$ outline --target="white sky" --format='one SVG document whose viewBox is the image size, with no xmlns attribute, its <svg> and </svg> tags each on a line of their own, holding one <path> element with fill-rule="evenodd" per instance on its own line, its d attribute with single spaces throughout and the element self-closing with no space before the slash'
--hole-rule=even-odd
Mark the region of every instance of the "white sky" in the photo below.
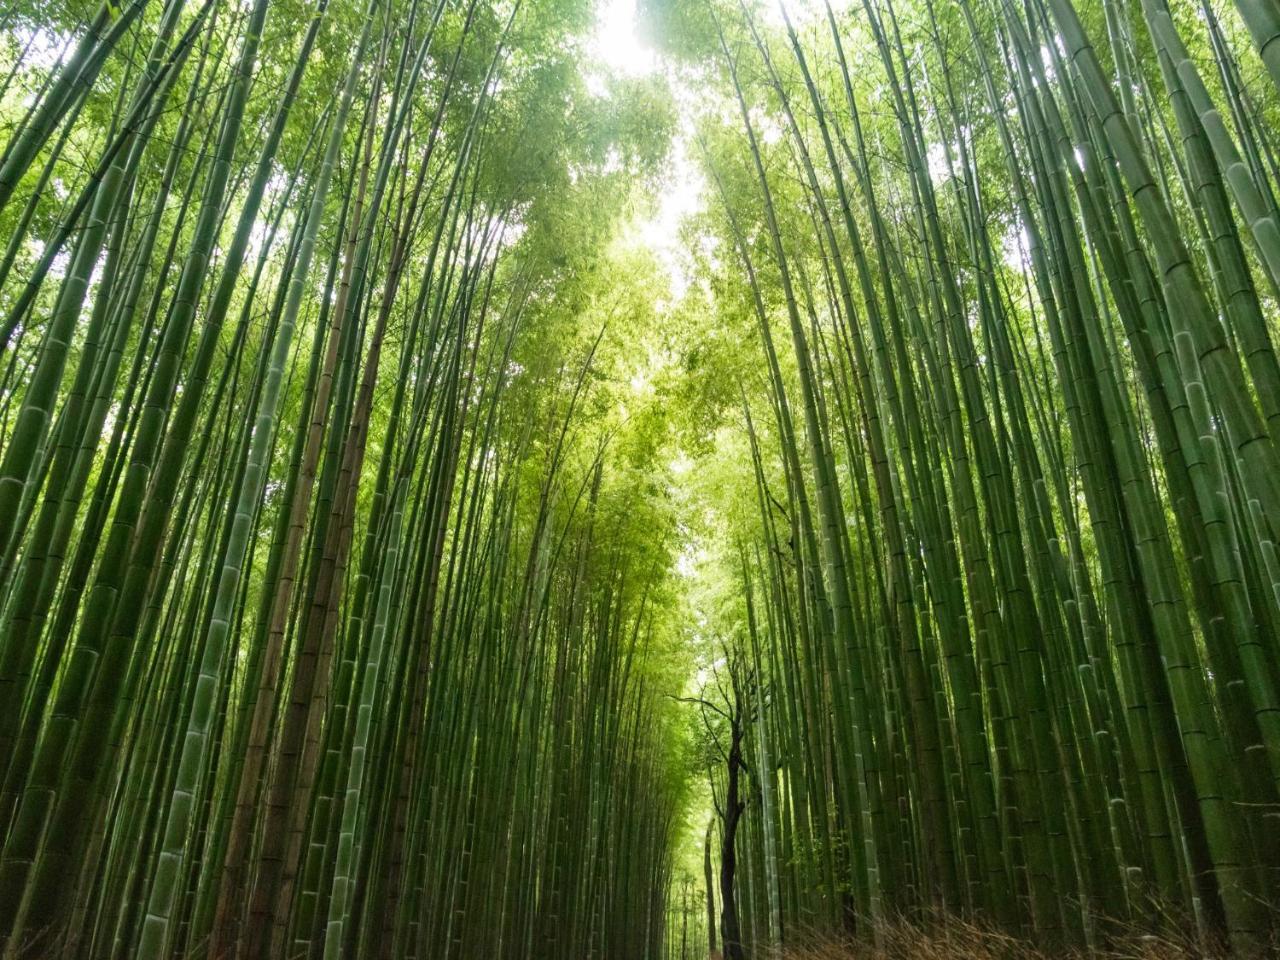
<svg viewBox="0 0 1280 960">
<path fill-rule="evenodd" d="M 636 0 L 597 0 L 597 28 L 591 43 L 591 48 L 596 57 L 616 71 L 626 76 L 638 76 L 650 73 L 657 67 L 657 57 L 654 51 L 641 43 L 636 30 Z"/>
<path fill-rule="evenodd" d="M 25 28 L 18 28 L 10 35 L 10 42 L 20 51 L 25 50 L 24 66 L 37 67 L 43 70 L 49 70 L 60 61 L 68 38 L 45 29 L 32 30 Z"/>
<path fill-rule="evenodd" d="M 650 215 L 635 222 L 631 228 L 633 239 L 651 250 L 668 271 L 673 296 L 681 297 L 690 282 L 678 230 L 683 219 L 701 208 L 706 185 L 697 166 L 688 155 L 687 145 L 692 137 L 696 94 L 687 87 L 673 71 L 668 71 L 668 78 L 677 101 L 678 125 L 666 176 L 659 190 L 656 207 Z M 589 44 L 590 51 L 600 64 L 623 76 L 638 77 L 649 75 L 662 68 L 658 54 L 644 42 L 639 34 L 636 16 L 636 0 L 598 0 L 596 30 Z"/>
<path fill-rule="evenodd" d="M 703 208 L 708 188 L 696 163 L 688 155 L 693 132 L 693 117 L 698 108 L 698 94 L 673 70 L 666 71 L 676 101 L 679 126 L 674 139 L 670 162 L 654 213 L 632 225 L 635 240 L 652 250 L 668 271 L 673 295 L 678 298 L 687 290 L 690 279 L 679 231 L 682 220 Z M 587 47 L 597 64 L 619 76 L 644 77 L 664 68 L 659 56 L 639 35 L 636 17 L 636 0 L 597 0 L 596 27 Z M 824 26 L 819 19 L 825 17 L 824 0 L 785 0 L 787 11 L 798 30 L 808 25 Z M 764 3 L 762 13 L 771 26 L 782 26 L 781 6 L 777 3 Z M 776 139 L 782 132 L 768 117 L 759 118 L 766 140 Z M 602 78 L 587 73 L 588 86 L 601 96 L 607 88 Z M 829 0 L 832 9 L 839 15 L 853 4 L 855 0 Z"/>
</svg>

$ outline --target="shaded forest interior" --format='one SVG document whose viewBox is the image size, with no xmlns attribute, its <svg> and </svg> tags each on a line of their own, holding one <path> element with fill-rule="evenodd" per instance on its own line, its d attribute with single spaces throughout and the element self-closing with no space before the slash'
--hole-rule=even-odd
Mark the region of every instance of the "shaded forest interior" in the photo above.
<svg viewBox="0 0 1280 960">
<path fill-rule="evenodd" d="M 1280 955 L 1280 5 L 1273 0 L 4 0 L 0 35 L 0 960 L 621 959 Z"/>
</svg>

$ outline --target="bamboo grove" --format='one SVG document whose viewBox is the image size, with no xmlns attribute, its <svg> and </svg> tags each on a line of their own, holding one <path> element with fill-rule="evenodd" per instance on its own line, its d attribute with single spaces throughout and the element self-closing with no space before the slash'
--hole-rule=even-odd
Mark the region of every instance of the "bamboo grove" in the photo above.
<svg viewBox="0 0 1280 960">
<path fill-rule="evenodd" d="M 666 524 L 659 498 L 624 478 L 629 434 L 582 423 L 609 372 L 592 262 L 626 178 L 646 175 L 668 119 L 642 90 L 617 107 L 587 94 L 566 40 L 592 23 L 582 4 L 432 1 L 134 3 L 7 10 L 9 40 L 66 44 L 51 70 L 18 55 L 8 70 L 0 215 L 6 227 L 0 540 L 3 546 L 1 927 L 5 956 L 617 956 L 658 936 L 679 781 L 662 749 L 653 636 L 664 607 L 662 542 L 610 532 Z"/>
<path fill-rule="evenodd" d="M 1277 940 L 1280 641 L 1275 549 L 1280 371 L 1273 346 L 1280 279 L 1276 196 L 1280 14 L 1266 3 L 859 0 L 850 3 L 662 5 L 655 11 L 672 47 L 717 79 L 720 96 L 693 134 L 710 193 L 696 257 L 706 306 L 753 344 L 723 437 L 740 469 L 707 485 L 719 508 L 719 677 L 702 685 L 713 712 L 708 768 L 717 798 L 709 829 L 737 848 L 739 919 L 719 926 L 726 958 L 825 928 L 884 943 L 894 925 L 959 915 L 1025 934 L 1051 949 L 1101 947 L 1128 932 L 1188 927 L 1242 956 L 1271 955 Z M 729 745 L 735 708 L 746 731 L 737 758 Z M 750 782 L 750 797 L 733 802 L 734 779 Z"/>
<path fill-rule="evenodd" d="M 1104 949 L 1135 935 L 1190 937 L 1198 950 L 1260 958 L 1280 944 L 1280 485 L 1280 8 L 1264 0 L 679 0 L 15 0 L 0 13 L 0 958 L 620 958 L 767 957 L 810 938 L 851 939 L 893 955 L 902 930 L 970 923 L 1056 951 Z M 592 39 L 615 7 L 633 17 L 650 61 L 609 63 Z M 636 227 L 683 188 L 701 187 L 682 222 Z"/>
</svg>

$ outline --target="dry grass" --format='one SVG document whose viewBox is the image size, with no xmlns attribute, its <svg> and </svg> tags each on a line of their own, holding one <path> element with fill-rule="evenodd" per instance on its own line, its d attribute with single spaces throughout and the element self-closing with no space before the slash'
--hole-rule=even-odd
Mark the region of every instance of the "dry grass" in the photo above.
<svg viewBox="0 0 1280 960">
<path fill-rule="evenodd" d="M 885 926 L 878 947 L 851 939 L 844 940 L 826 935 L 803 938 L 776 956 L 776 960 L 1208 960 L 1226 956 L 1225 952 L 1206 947 L 1191 936 L 1171 932 L 1159 935 L 1114 928 L 1105 945 L 1089 950 L 1064 948 L 1044 949 L 1029 941 L 987 927 L 950 917 L 944 922 L 925 925 L 901 921 Z"/>
</svg>

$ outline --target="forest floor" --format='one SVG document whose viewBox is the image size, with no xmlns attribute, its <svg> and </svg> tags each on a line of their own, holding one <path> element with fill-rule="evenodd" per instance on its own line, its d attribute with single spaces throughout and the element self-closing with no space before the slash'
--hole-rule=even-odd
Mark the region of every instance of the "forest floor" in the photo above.
<svg viewBox="0 0 1280 960">
<path fill-rule="evenodd" d="M 1175 934 L 1155 935 L 1137 932 L 1127 935 L 1122 932 L 1103 946 L 1088 948 L 1044 948 L 1024 939 L 957 920 L 928 930 L 905 922 L 887 928 L 878 947 L 863 942 L 824 937 L 786 949 L 778 960 L 1209 960 L 1227 956 L 1226 952 L 1205 946 L 1193 937 Z M 1267 955 L 1280 956 L 1279 949 Z"/>
</svg>

